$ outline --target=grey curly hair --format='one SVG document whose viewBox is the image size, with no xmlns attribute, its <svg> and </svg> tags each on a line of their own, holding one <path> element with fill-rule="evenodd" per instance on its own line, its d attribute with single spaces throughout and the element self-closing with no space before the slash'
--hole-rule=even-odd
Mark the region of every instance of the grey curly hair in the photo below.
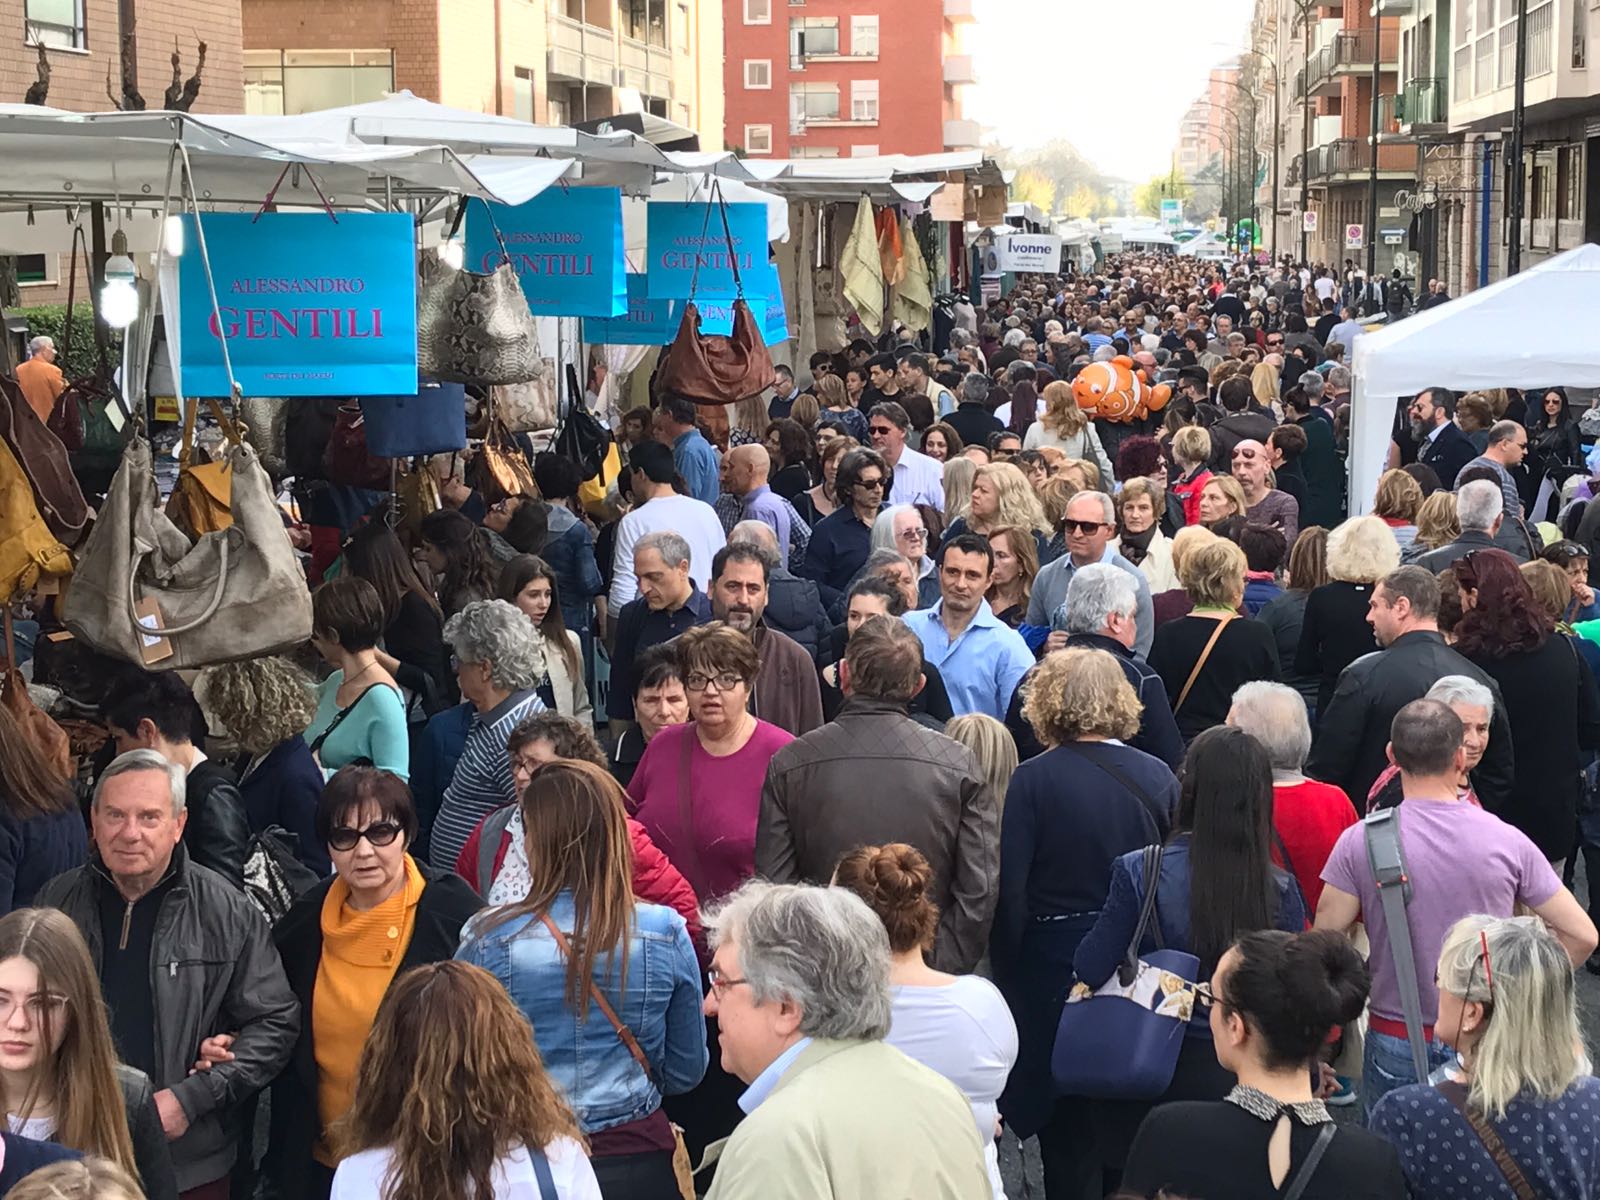
<svg viewBox="0 0 1600 1200">
<path fill-rule="evenodd" d="M 269 656 L 208 667 L 199 673 L 194 691 L 203 711 L 214 718 L 232 734 L 240 749 L 251 755 L 263 755 L 290 738 L 304 732 L 315 716 L 316 700 L 311 678 L 284 657 Z"/>
<path fill-rule="evenodd" d="M 516 606 L 507 601 L 496 599 L 469 603 L 444 625 L 443 636 L 461 662 L 488 664 L 494 686 L 507 691 L 517 691 L 537 686 L 544 671 L 544 657 L 533 625 Z"/>
</svg>

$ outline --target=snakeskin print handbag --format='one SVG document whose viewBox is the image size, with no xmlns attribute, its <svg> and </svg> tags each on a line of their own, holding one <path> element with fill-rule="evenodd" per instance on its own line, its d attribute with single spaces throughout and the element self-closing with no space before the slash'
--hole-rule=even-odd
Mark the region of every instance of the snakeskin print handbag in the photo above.
<svg viewBox="0 0 1600 1200">
<path fill-rule="evenodd" d="M 419 375 L 447 381 L 485 386 L 520 384 L 538 379 L 546 369 L 539 345 L 536 325 L 491 212 L 489 219 L 500 247 L 501 261 L 490 275 L 451 266 L 433 253 L 424 254 L 419 272 L 418 311 Z M 470 198 L 459 208 L 449 236 L 455 236 Z"/>
</svg>

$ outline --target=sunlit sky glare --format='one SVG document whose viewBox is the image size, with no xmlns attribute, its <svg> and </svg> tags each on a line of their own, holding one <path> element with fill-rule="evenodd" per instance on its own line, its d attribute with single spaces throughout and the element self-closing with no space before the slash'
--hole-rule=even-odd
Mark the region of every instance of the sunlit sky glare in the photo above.
<svg viewBox="0 0 1600 1200">
<path fill-rule="evenodd" d="M 1166 170 L 1182 116 L 1205 87 L 1210 69 L 1245 47 L 1253 0 L 974 0 L 975 22 L 963 32 L 980 82 L 965 89 L 965 114 L 1004 146 L 1022 149 L 1063 136 L 1106 174 L 1139 182 Z"/>
</svg>

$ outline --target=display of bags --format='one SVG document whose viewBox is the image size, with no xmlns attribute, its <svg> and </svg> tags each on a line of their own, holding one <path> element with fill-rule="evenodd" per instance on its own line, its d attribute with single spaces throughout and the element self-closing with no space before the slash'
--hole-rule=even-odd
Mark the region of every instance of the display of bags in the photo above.
<svg viewBox="0 0 1600 1200">
<path fill-rule="evenodd" d="M 585 480 L 593 479 L 601 471 L 613 442 L 613 434 L 587 410 L 575 365 L 569 363 L 566 369 L 568 401 L 561 425 L 552 442 L 554 452 L 575 462 Z"/>
<path fill-rule="evenodd" d="M 231 474 L 230 527 L 190 541 L 157 506 L 158 493 L 150 443 L 141 435 L 131 440 L 80 556 L 80 570 L 66 598 L 62 620 L 76 636 L 98 651 L 153 669 L 188 669 L 278 653 L 298 646 L 310 638 L 312 623 L 310 594 L 273 495 L 272 486 L 252 447 L 232 444 L 226 451 Z"/>
<path fill-rule="evenodd" d="M 449 265 L 433 252 L 423 254 L 419 275 L 418 302 L 418 374 L 448 381 L 483 385 L 524 383 L 538 378 L 543 367 L 536 324 L 491 212 L 489 220 L 501 250 L 501 262 L 491 274 L 484 275 Z M 453 237 L 459 228 L 468 202 L 463 200 L 448 236 Z"/>
<path fill-rule="evenodd" d="M 332 482 L 358 488 L 388 490 L 393 467 L 389 458 L 377 456 L 369 446 L 363 408 L 353 400 L 340 406 L 333 429 L 324 452 L 323 465 L 326 478 Z"/>
<path fill-rule="evenodd" d="M 191 398 L 186 405 L 179 454 L 179 477 L 167 505 L 167 516 L 178 528 L 197 538 L 226 528 L 232 523 L 230 500 L 232 488 L 230 463 L 227 459 L 199 464 L 191 462 L 198 403 Z M 236 446 L 243 442 L 240 433 L 215 399 L 206 401 L 227 442 Z"/>
<path fill-rule="evenodd" d="M 1125 958 L 1113 977 L 1095 990 L 1080 982 L 1069 993 L 1061 1015 L 1052 1055 L 1052 1073 L 1060 1093 L 1101 1099 L 1155 1100 L 1170 1087 L 1193 1007 L 1199 959 L 1190 953 L 1162 948 L 1156 907 L 1163 847 L 1149 846 L 1143 853 L 1144 900 Z M 1141 958 L 1138 951 L 1147 928 L 1155 931 L 1157 950 Z"/>
<path fill-rule="evenodd" d="M 492 389 L 495 408 L 510 432 L 517 433 L 541 432 L 556 427 L 558 402 L 557 374 L 553 360 L 543 358 L 540 376 L 536 380 L 517 384 L 497 386 Z"/>
<path fill-rule="evenodd" d="M 53 535 L 70 547 L 82 538 L 89 518 L 89 509 L 71 465 L 66 447 L 41 421 L 14 380 L 0 376 L 0 436 L 11 448 L 31 488 L 37 511 Z"/>
<path fill-rule="evenodd" d="M 420 379 L 417 394 L 406 396 L 369 396 L 361 398 L 360 403 L 365 420 L 366 445 L 370 453 L 387 458 L 404 458 L 461 450 L 466 448 L 465 389 L 462 384 Z"/>
</svg>

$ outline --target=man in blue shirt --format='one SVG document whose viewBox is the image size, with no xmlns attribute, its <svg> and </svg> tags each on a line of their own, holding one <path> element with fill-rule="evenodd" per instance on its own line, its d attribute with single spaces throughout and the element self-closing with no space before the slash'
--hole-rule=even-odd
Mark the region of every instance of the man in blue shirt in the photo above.
<svg viewBox="0 0 1600 1200">
<path fill-rule="evenodd" d="M 962 533 L 945 545 L 940 568 L 941 600 L 930 609 L 906 613 L 903 619 L 921 639 L 925 656 L 942 674 L 955 714 L 983 713 L 1003 722 L 1017 685 L 1033 665 L 1033 656 L 1022 636 L 997 619 L 984 597 L 992 581 L 993 551 L 986 537 Z"/>
<path fill-rule="evenodd" d="M 779 545 L 780 562 L 788 563 L 792 571 L 804 564 L 810 533 L 809 527 L 789 500 L 773 492 L 768 484 L 771 462 L 769 452 L 761 444 L 732 447 L 723 462 L 722 480 L 724 492 L 714 506 L 726 533 L 742 520 L 757 520 L 772 528 Z"/>
<path fill-rule="evenodd" d="M 698 430 L 694 403 L 687 398 L 672 396 L 662 401 L 654 419 L 655 439 L 671 448 L 677 472 L 683 479 L 689 495 L 708 505 L 714 505 L 720 490 L 719 480 L 720 470 L 717 452 Z"/>
</svg>

